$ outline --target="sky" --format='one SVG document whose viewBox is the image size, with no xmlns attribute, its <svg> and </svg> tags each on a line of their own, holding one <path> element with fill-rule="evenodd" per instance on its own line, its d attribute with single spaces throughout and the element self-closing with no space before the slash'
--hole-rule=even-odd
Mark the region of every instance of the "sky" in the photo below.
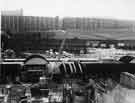
<svg viewBox="0 0 135 103">
<path fill-rule="evenodd" d="M 131 20 L 135 20 L 135 0 L 2 0 L 2 10 L 16 10 L 23 9 L 23 11 L 24 15 L 29 16 L 49 16 L 53 17 L 57 16 L 62 17 L 88 17 L 107 18 L 126 19 Z"/>
</svg>

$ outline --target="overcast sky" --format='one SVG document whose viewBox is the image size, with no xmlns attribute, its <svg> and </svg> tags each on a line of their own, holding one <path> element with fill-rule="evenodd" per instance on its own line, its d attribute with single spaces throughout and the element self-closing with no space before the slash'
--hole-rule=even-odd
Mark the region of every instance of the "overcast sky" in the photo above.
<svg viewBox="0 0 135 103">
<path fill-rule="evenodd" d="M 124 19 L 135 20 L 135 0 L 3 0 L 2 9 L 3 10 L 14 10 L 21 9 L 22 7 L 24 15 L 37 16 L 58 16 L 63 17 L 67 16 L 76 17 L 97 17 L 101 18 L 105 17 L 106 18 L 111 18 Z"/>
</svg>

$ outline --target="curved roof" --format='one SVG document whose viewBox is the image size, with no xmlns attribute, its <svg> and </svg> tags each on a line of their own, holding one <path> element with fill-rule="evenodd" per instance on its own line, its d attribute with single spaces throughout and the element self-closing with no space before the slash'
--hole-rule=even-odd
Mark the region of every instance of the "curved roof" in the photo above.
<svg viewBox="0 0 135 103">
<path fill-rule="evenodd" d="M 134 61 L 135 57 L 131 56 L 125 56 L 121 57 L 119 61 L 123 62 L 124 63 L 131 63 L 132 62 L 133 64 L 133 59 Z"/>
<path fill-rule="evenodd" d="M 44 65 L 48 64 L 48 63 L 47 59 L 43 56 L 39 55 L 32 55 L 27 58 L 26 59 L 24 62 L 25 65 Z"/>
</svg>

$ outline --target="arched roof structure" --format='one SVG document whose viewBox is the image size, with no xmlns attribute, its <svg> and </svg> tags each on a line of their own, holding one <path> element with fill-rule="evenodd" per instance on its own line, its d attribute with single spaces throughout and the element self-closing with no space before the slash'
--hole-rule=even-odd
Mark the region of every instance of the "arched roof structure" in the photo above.
<svg viewBox="0 0 135 103">
<path fill-rule="evenodd" d="M 45 57 L 41 55 L 32 55 L 27 58 L 26 59 L 24 62 L 24 65 L 45 65 L 49 63 Z"/>
</svg>

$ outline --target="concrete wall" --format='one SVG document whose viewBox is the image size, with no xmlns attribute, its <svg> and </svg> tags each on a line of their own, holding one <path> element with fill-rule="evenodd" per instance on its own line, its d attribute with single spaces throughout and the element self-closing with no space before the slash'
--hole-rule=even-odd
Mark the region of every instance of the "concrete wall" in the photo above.
<svg viewBox="0 0 135 103">
<path fill-rule="evenodd" d="M 120 84 L 126 87 L 133 89 L 135 89 L 135 75 L 131 74 L 127 72 L 123 72 L 122 74 L 121 72 L 120 83 Z"/>
</svg>

